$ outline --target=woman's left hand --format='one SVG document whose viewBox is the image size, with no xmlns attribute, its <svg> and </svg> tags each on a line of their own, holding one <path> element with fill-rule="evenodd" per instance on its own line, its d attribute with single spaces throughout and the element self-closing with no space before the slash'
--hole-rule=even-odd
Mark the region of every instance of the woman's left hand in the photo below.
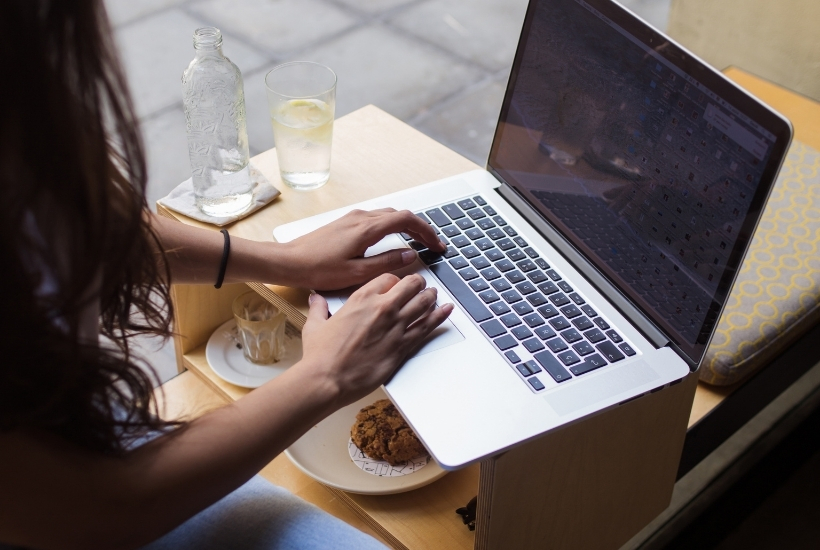
<svg viewBox="0 0 820 550">
<path fill-rule="evenodd" d="M 348 287 L 366 282 L 384 273 L 396 270 L 416 260 L 416 252 L 409 248 L 399 248 L 366 258 L 364 252 L 389 234 L 404 232 L 436 251 L 443 251 L 446 247 L 438 238 L 433 228 L 411 212 L 388 208 L 371 211 L 354 210 L 337 220 L 304 236 L 282 245 L 289 271 L 287 285 L 318 290 L 334 290 Z"/>
</svg>

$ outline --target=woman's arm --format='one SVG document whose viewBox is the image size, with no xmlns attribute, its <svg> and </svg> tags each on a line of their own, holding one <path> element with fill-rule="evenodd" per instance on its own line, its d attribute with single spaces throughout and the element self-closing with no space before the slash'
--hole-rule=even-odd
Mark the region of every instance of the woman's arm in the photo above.
<svg viewBox="0 0 820 550">
<path fill-rule="evenodd" d="M 409 211 L 384 210 L 354 211 L 328 225 L 289 243 L 258 242 L 231 236 L 231 249 L 224 282 L 259 282 L 323 290 L 338 289 L 365 282 L 383 273 L 395 270 L 412 262 L 417 257 L 413 250 L 406 248 L 390 251 L 368 258 L 363 258 L 364 251 L 388 234 L 405 231 L 434 249 L 443 250 L 444 246 L 438 239 L 431 227 Z M 173 282 L 215 284 L 223 249 L 224 238 L 221 233 L 197 228 L 153 215 L 150 221 L 159 236 L 171 269 Z"/>
<path fill-rule="evenodd" d="M 354 293 L 339 313 L 328 319 L 326 302 L 318 296 L 313 300 L 303 333 L 304 359 L 288 371 L 234 403 L 197 419 L 183 428 L 155 440 L 118 459 L 87 452 L 48 434 L 25 432 L 0 433 L 0 542 L 46 548 L 134 548 L 152 541 L 244 483 L 309 428 L 336 409 L 364 396 L 388 378 L 405 358 L 453 309 L 449 304 L 435 310 L 436 289 L 425 289 L 423 277 L 412 275 L 401 280 L 390 274 L 380 276 Z"/>
</svg>

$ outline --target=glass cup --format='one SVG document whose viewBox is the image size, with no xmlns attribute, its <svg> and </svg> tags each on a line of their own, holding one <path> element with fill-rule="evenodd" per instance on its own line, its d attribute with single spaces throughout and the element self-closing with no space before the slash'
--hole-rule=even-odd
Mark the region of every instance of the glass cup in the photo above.
<svg viewBox="0 0 820 550">
<path fill-rule="evenodd" d="M 335 105 L 336 74 L 327 67 L 313 62 L 297 61 L 277 66 L 266 74 L 265 80 L 269 109 L 281 176 L 286 185 L 297 190 L 310 190 L 318 188 L 325 184 L 329 179 L 332 133 Z"/>
<path fill-rule="evenodd" d="M 238 296 L 232 304 L 232 309 L 237 325 L 239 337 L 245 358 L 252 363 L 262 365 L 268 365 L 278 362 L 285 354 L 285 338 L 286 316 L 279 309 L 256 293 L 252 291 Z"/>
</svg>

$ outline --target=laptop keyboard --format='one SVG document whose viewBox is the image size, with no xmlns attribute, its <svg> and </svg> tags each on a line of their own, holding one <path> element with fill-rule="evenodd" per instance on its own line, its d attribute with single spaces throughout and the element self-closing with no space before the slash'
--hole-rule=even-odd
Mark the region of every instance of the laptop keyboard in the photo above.
<svg viewBox="0 0 820 550">
<path fill-rule="evenodd" d="M 563 383 L 636 354 L 635 350 L 558 271 L 479 195 L 416 213 L 422 219 L 433 226 L 447 248 L 443 253 L 433 252 L 407 234 L 401 234 L 438 280 L 453 296 L 534 393 L 547 388 L 544 382 Z"/>
</svg>

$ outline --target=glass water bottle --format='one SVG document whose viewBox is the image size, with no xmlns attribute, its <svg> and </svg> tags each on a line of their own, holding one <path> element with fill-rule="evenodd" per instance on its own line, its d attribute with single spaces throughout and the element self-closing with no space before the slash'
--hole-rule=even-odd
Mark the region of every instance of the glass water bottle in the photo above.
<svg viewBox="0 0 820 550">
<path fill-rule="evenodd" d="M 219 29 L 212 27 L 196 29 L 193 36 L 195 57 L 183 74 L 182 82 L 189 154 L 192 170 L 193 187 L 199 209 L 210 216 L 229 216 L 241 213 L 249 207 L 252 201 L 253 184 L 249 172 L 249 154 L 243 84 L 241 72 L 222 52 L 222 36 Z"/>
</svg>

